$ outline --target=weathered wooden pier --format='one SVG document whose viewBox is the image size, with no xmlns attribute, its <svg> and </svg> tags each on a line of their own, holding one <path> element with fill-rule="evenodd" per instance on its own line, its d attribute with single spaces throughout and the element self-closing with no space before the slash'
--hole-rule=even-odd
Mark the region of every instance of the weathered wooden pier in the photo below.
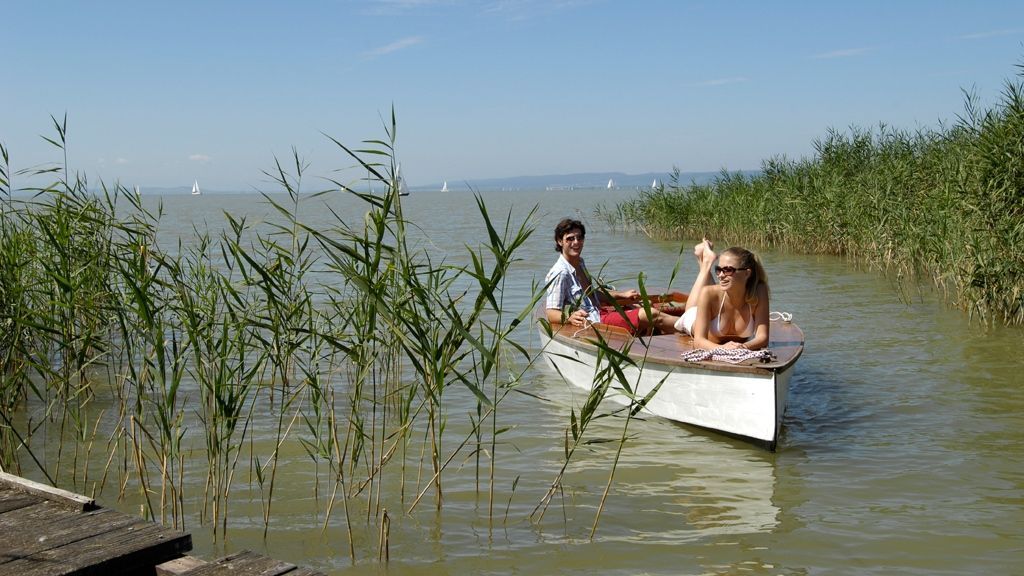
<svg viewBox="0 0 1024 576">
<path fill-rule="evenodd" d="M 0 576 L 126 575 L 155 576 L 216 576 L 220 575 L 305 576 L 324 575 L 311 570 L 244 550 L 209 563 L 185 554 L 192 549 L 192 535 L 132 516 L 99 506 L 90 498 L 0 472 Z"/>
</svg>

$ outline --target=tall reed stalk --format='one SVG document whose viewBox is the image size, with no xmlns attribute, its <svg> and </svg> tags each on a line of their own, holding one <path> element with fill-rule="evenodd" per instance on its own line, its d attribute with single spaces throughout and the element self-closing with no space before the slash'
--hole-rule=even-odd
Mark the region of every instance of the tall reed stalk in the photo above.
<svg viewBox="0 0 1024 576">
<path fill-rule="evenodd" d="M 426 497 L 443 510 L 446 477 L 458 473 L 452 462 L 473 461 L 478 497 L 485 495 L 488 527 L 495 523 L 502 435 L 509 429 L 500 407 L 537 358 L 514 338 L 544 292 L 537 286 L 528 305 L 510 310 L 506 282 L 533 230 L 534 210 L 521 221 L 493 220 L 481 196 L 474 197 L 483 232 L 479 244 L 466 247 L 465 265 L 432 253 L 418 240 L 419 229 L 403 212 L 396 147 L 397 124 L 393 112 L 384 139 L 367 141 L 358 151 L 330 139 L 366 181 L 352 185 L 335 177 L 323 192 L 302 192 L 306 164 L 297 154 L 268 173 L 279 195 L 262 195 L 273 216 L 263 223 L 226 213 L 221 232 L 194 229 L 191 237 L 161 246 L 163 212 L 118 184 L 98 194 L 68 168 L 67 122 L 53 121 L 56 136 L 49 140 L 64 158 L 57 165 L 23 172 L 12 170 L 7 147 L 0 145 L 0 326 L 0 468 L 34 473 L 73 489 L 95 492 L 115 483 L 119 496 L 139 504 L 145 515 L 183 528 L 193 521 L 210 526 L 217 542 L 228 537 L 242 476 L 261 503 L 264 535 L 271 536 L 282 470 L 301 465 L 286 454 L 304 453 L 315 477 L 312 487 L 325 529 L 340 521 L 347 534 L 350 559 L 387 557 L 394 509 L 414 514 Z M 312 226 L 301 218 L 303 207 L 313 203 L 334 214 L 332 226 Z M 363 206 L 357 219 L 335 210 L 328 193 L 349 195 Z M 23 198 L 11 182 L 19 175 L 53 180 Z M 578 444 L 597 407 L 588 405 L 579 423 L 573 413 L 572 435 Z M 377 551 L 356 547 L 374 534 L 379 535 Z M 452 409 L 468 397 L 476 404 L 470 413 Z M 187 479 L 201 477 L 201 490 Z"/>
</svg>

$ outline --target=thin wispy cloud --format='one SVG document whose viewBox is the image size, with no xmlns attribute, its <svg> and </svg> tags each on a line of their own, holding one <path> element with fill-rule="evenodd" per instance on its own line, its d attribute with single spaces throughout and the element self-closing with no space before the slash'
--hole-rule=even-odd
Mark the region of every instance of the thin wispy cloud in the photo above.
<svg viewBox="0 0 1024 576">
<path fill-rule="evenodd" d="M 961 35 L 956 38 L 960 40 L 973 40 L 990 38 L 1004 36 L 1016 35 L 1021 33 L 1022 29 L 1003 29 L 1001 30 L 997 30 Z"/>
<path fill-rule="evenodd" d="M 208 162 L 212 159 L 210 156 L 202 154 L 193 154 L 188 157 L 189 161 L 204 163 Z"/>
<path fill-rule="evenodd" d="M 424 40 L 422 36 L 414 36 L 401 39 L 384 46 L 371 50 L 366 53 L 367 56 L 375 57 L 390 54 L 405 49 L 420 43 Z"/>
<path fill-rule="evenodd" d="M 730 77 L 726 78 L 719 78 L 702 81 L 689 84 L 690 87 L 709 87 L 718 86 L 741 83 L 749 81 L 746 77 Z"/>
<path fill-rule="evenodd" d="M 865 48 L 855 48 L 836 50 L 818 54 L 811 56 L 812 59 L 827 59 L 846 58 L 858 56 L 868 52 L 872 49 L 864 47 Z"/>
<path fill-rule="evenodd" d="M 128 164 L 129 161 L 125 158 L 121 157 L 119 157 L 115 159 L 115 164 L 121 165 Z"/>
</svg>

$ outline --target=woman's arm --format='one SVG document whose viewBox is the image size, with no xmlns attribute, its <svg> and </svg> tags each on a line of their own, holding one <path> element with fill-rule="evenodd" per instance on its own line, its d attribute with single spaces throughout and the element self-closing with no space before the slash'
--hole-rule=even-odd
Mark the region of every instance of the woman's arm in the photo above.
<svg viewBox="0 0 1024 576">
<path fill-rule="evenodd" d="M 757 305 L 754 311 L 755 332 L 753 337 L 742 345 L 744 347 L 751 350 L 758 350 L 768 346 L 770 338 L 769 330 L 770 322 L 770 313 L 769 296 L 767 288 L 763 283 L 758 287 L 757 294 Z"/>
<path fill-rule="evenodd" d="M 706 349 L 714 349 L 720 347 L 719 343 L 709 339 L 709 327 L 711 319 L 711 310 L 716 309 L 717 305 L 717 291 L 708 286 L 701 290 L 698 297 L 696 317 L 693 326 L 693 344 L 695 348 Z"/>
</svg>

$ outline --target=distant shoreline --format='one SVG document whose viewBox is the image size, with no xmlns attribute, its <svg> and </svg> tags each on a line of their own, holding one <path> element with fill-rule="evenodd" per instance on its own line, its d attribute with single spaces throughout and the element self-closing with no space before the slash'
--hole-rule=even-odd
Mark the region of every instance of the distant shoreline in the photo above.
<svg viewBox="0 0 1024 576">
<path fill-rule="evenodd" d="M 652 172 L 637 174 L 628 174 L 617 172 L 595 172 L 591 173 L 559 174 L 463 180 L 448 180 L 448 191 L 512 192 L 534 190 L 576 190 L 607 189 L 608 180 L 615 182 L 612 188 L 626 190 L 647 190 L 656 181 L 660 187 L 671 183 L 671 172 Z M 722 171 L 680 172 L 678 181 L 683 184 L 708 184 L 723 173 Z M 191 185 L 169 187 L 150 187 L 139 185 L 142 196 L 191 195 Z M 250 186 L 245 189 L 218 189 L 204 188 L 203 195 L 276 193 L 276 190 L 257 190 Z M 408 186 L 411 192 L 441 192 L 443 182 Z M 761 170 L 736 170 L 729 173 L 751 176 L 760 174 Z M 319 191 L 318 187 L 309 187 L 309 193 Z M 103 193 L 98 188 L 94 193 Z"/>
</svg>

